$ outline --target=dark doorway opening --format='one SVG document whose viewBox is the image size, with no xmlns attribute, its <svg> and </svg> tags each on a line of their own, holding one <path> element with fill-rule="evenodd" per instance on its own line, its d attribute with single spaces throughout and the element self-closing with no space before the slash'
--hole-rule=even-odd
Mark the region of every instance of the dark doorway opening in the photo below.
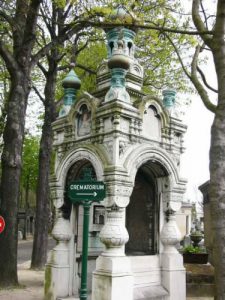
<svg viewBox="0 0 225 300">
<path fill-rule="evenodd" d="M 130 198 L 130 202 L 126 210 L 126 225 L 129 235 L 129 240 L 126 246 L 126 255 L 155 255 L 158 251 L 158 237 L 159 209 L 156 184 L 153 176 L 147 173 L 141 168 L 137 173 L 135 180 L 135 185 L 132 194 Z"/>
</svg>

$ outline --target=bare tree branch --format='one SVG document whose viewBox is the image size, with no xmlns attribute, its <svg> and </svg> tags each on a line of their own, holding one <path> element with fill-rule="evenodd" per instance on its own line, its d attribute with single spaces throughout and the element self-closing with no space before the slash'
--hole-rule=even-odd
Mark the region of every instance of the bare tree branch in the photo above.
<svg viewBox="0 0 225 300">
<path fill-rule="evenodd" d="M 63 17 L 65 18 L 63 19 L 66 19 L 72 7 L 72 6 L 71 2 L 68 6 L 68 7 L 64 13 Z"/>
<path fill-rule="evenodd" d="M 46 13 L 42 8 L 41 6 L 40 10 L 43 20 L 52 38 L 54 35 L 54 34 L 49 22 L 46 20 L 49 18 L 46 17 Z"/>
<path fill-rule="evenodd" d="M 191 68 L 191 78 L 190 78 L 200 96 L 206 108 L 210 110 L 211 112 L 215 113 L 216 111 L 217 106 L 212 103 L 209 98 L 208 94 L 199 80 L 197 76 L 197 64 L 198 58 L 200 51 L 201 47 L 199 44 L 196 48 L 194 56 L 192 61 Z"/>
<path fill-rule="evenodd" d="M 197 70 L 199 73 L 201 77 L 203 82 L 207 88 L 216 93 L 218 93 L 218 91 L 219 90 L 215 89 L 209 85 L 203 72 L 200 68 L 201 67 L 197 66 Z"/>
<path fill-rule="evenodd" d="M 32 88 L 36 94 L 42 102 L 43 104 L 45 102 L 45 98 L 43 97 L 42 96 L 39 91 L 34 84 L 33 86 L 32 84 Z"/>
<path fill-rule="evenodd" d="M 213 34 L 213 31 L 208 30 L 206 29 L 201 31 L 176 29 L 166 27 L 158 26 L 154 26 L 146 24 L 147 22 L 144 24 L 140 24 L 136 23 L 126 24 L 126 26 L 134 30 L 138 28 L 141 29 L 149 29 L 161 32 L 173 33 L 182 34 L 193 35 L 197 36 L 200 34 L 204 36 L 210 36 L 210 38 Z M 120 27 L 125 25 L 122 23 L 102 22 L 84 20 L 83 22 L 82 20 L 78 23 L 83 24 L 83 26 L 90 26 L 100 28 L 109 29 L 113 27 Z"/>
<path fill-rule="evenodd" d="M 85 71 L 91 74 L 96 75 L 96 71 L 93 70 L 85 66 L 80 64 L 76 64 L 76 68 L 77 67 L 84 70 Z"/>
<path fill-rule="evenodd" d="M 75 67 L 79 68 L 91 74 L 96 75 L 96 71 L 95 71 L 91 69 L 86 66 L 79 64 L 74 64 L 74 68 Z M 58 68 L 58 69 L 56 70 L 61 71 L 68 69 L 71 69 L 72 65 L 72 64 L 68 65 L 67 65 L 59 67 Z"/>
<path fill-rule="evenodd" d="M 46 78 L 47 76 L 47 71 L 44 67 L 43 64 L 42 66 L 40 62 L 38 62 L 37 65 L 44 75 Z"/>
<path fill-rule="evenodd" d="M 36 53 L 32 58 L 32 66 L 35 66 L 41 58 L 43 58 L 50 50 L 53 45 L 53 42 L 51 42 L 45 46 Z"/>
<path fill-rule="evenodd" d="M 204 7 L 202 1 L 202 0 L 200 2 L 201 9 L 204 16 L 204 20 L 205 26 L 207 29 L 208 31 L 208 22 Z"/>
<path fill-rule="evenodd" d="M 197 74 L 197 64 L 198 58 L 201 48 L 201 47 L 199 44 L 196 48 L 196 50 L 192 61 L 191 68 L 191 73 L 189 72 L 188 71 L 184 64 L 181 56 L 177 47 L 167 33 L 165 35 L 173 46 L 177 55 L 181 65 L 184 72 L 191 81 L 195 87 L 201 98 L 206 108 L 210 110 L 211 112 L 215 113 L 216 111 L 217 106 L 215 105 L 211 102 L 207 93 L 203 86 L 199 80 Z"/>
<path fill-rule="evenodd" d="M 191 75 L 188 71 L 184 64 L 183 60 L 180 55 L 180 53 L 177 47 L 173 41 L 170 37 L 169 35 L 164 33 L 164 34 L 167 38 L 171 44 L 173 46 L 176 53 L 179 61 L 183 70 L 187 77 L 191 80 Z"/>
<path fill-rule="evenodd" d="M 192 7 L 192 18 L 196 28 L 198 32 L 198 36 L 199 34 L 205 43 L 207 45 L 211 48 L 210 46 L 212 41 L 213 36 L 213 31 L 209 31 L 207 29 L 202 20 L 200 16 L 199 8 L 200 4 L 200 0 L 193 0 Z M 208 33 L 206 32 L 208 31 Z"/>
<path fill-rule="evenodd" d="M 5 64 L 7 68 L 8 72 L 9 72 L 11 77 L 15 76 L 15 74 L 18 68 L 17 62 L 15 60 L 13 56 L 9 50 L 0 39 L 0 54 L 5 62 Z"/>
</svg>

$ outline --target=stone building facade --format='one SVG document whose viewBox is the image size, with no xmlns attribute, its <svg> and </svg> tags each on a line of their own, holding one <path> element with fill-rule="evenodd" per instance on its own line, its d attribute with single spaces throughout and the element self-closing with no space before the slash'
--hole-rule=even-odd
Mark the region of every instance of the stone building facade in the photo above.
<svg viewBox="0 0 225 300">
<path fill-rule="evenodd" d="M 120 300 L 155 299 L 186 300 L 185 283 L 185 271 L 182 257 L 177 251 L 175 246 L 181 238 L 175 219 L 175 214 L 180 208 L 185 189 L 186 181 L 179 177 L 180 156 L 183 151 L 183 136 L 187 127 L 182 123 L 176 103 L 174 90 L 164 90 L 161 99 L 142 93 L 143 68 L 135 58 L 135 32 L 125 27 L 119 27 L 106 30 L 107 39 L 108 57 L 102 62 L 97 71 L 97 92 L 93 95 L 84 92 L 77 100 L 76 93 L 81 84 L 73 70 L 63 81 L 65 91 L 64 104 L 60 111 L 58 119 L 53 123 L 55 158 L 55 173 L 51 180 L 51 188 L 56 214 L 56 221 L 52 235 L 59 242 L 49 256 L 46 272 L 45 292 L 47 299 L 74 297 L 79 287 L 77 260 L 82 251 L 81 240 L 83 214 L 82 207 L 71 204 L 66 192 L 69 183 L 82 178 L 84 168 L 90 168 L 93 178 L 105 182 L 107 191 L 105 201 L 92 206 L 90 219 L 89 242 L 90 267 L 92 257 L 98 256 L 94 259 L 92 279 L 92 300 Z"/>
</svg>

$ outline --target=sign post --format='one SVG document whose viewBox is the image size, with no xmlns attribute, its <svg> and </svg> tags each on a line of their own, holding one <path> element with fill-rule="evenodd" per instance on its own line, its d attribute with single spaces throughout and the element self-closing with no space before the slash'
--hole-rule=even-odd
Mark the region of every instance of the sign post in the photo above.
<svg viewBox="0 0 225 300">
<path fill-rule="evenodd" d="M 104 182 L 97 181 L 91 180 L 87 180 L 91 178 L 90 174 L 85 173 L 85 177 L 84 180 L 77 181 L 73 182 L 69 185 L 68 192 L 68 196 L 72 203 L 82 204 L 84 212 L 83 223 L 83 230 L 82 253 L 82 264 L 81 281 L 80 296 L 80 300 L 87 300 L 87 272 L 88 250 L 88 241 L 89 225 L 89 221 L 90 207 L 93 202 L 98 202 L 102 201 L 105 197 L 106 190 Z"/>
</svg>

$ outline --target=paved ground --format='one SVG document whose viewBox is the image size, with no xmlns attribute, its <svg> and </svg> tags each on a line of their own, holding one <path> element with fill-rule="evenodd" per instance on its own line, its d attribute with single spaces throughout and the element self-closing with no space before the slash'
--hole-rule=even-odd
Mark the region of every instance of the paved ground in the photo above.
<svg viewBox="0 0 225 300">
<path fill-rule="evenodd" d="M 33 239 L 30 237 L 28 237 L 27 240 L 19 240 L 18 246 L 18 250 L 17 263 L 20 264 L 25 262 L 29 260 L 31 260 L 32 250 L 33 243 Z M 49 238 L 48 241 L 48 250 L 51 250 L 56 244 L 55 240 L 53 238 Z"/>
<path fill-rule="evenodd" d="M 12 289 L 6 290 L 0 290 L 0 299 L 3 300 L 43 300 L 44 288 L 43 281 L 44 283 L 44 271 L 34 271 L 29 269 L 30 265 L 30 261 L 29 261 L 22 264 L 18 265 L 18 273 L 19 281 L 21 285 L 21 288 Z"/>
</svg>

